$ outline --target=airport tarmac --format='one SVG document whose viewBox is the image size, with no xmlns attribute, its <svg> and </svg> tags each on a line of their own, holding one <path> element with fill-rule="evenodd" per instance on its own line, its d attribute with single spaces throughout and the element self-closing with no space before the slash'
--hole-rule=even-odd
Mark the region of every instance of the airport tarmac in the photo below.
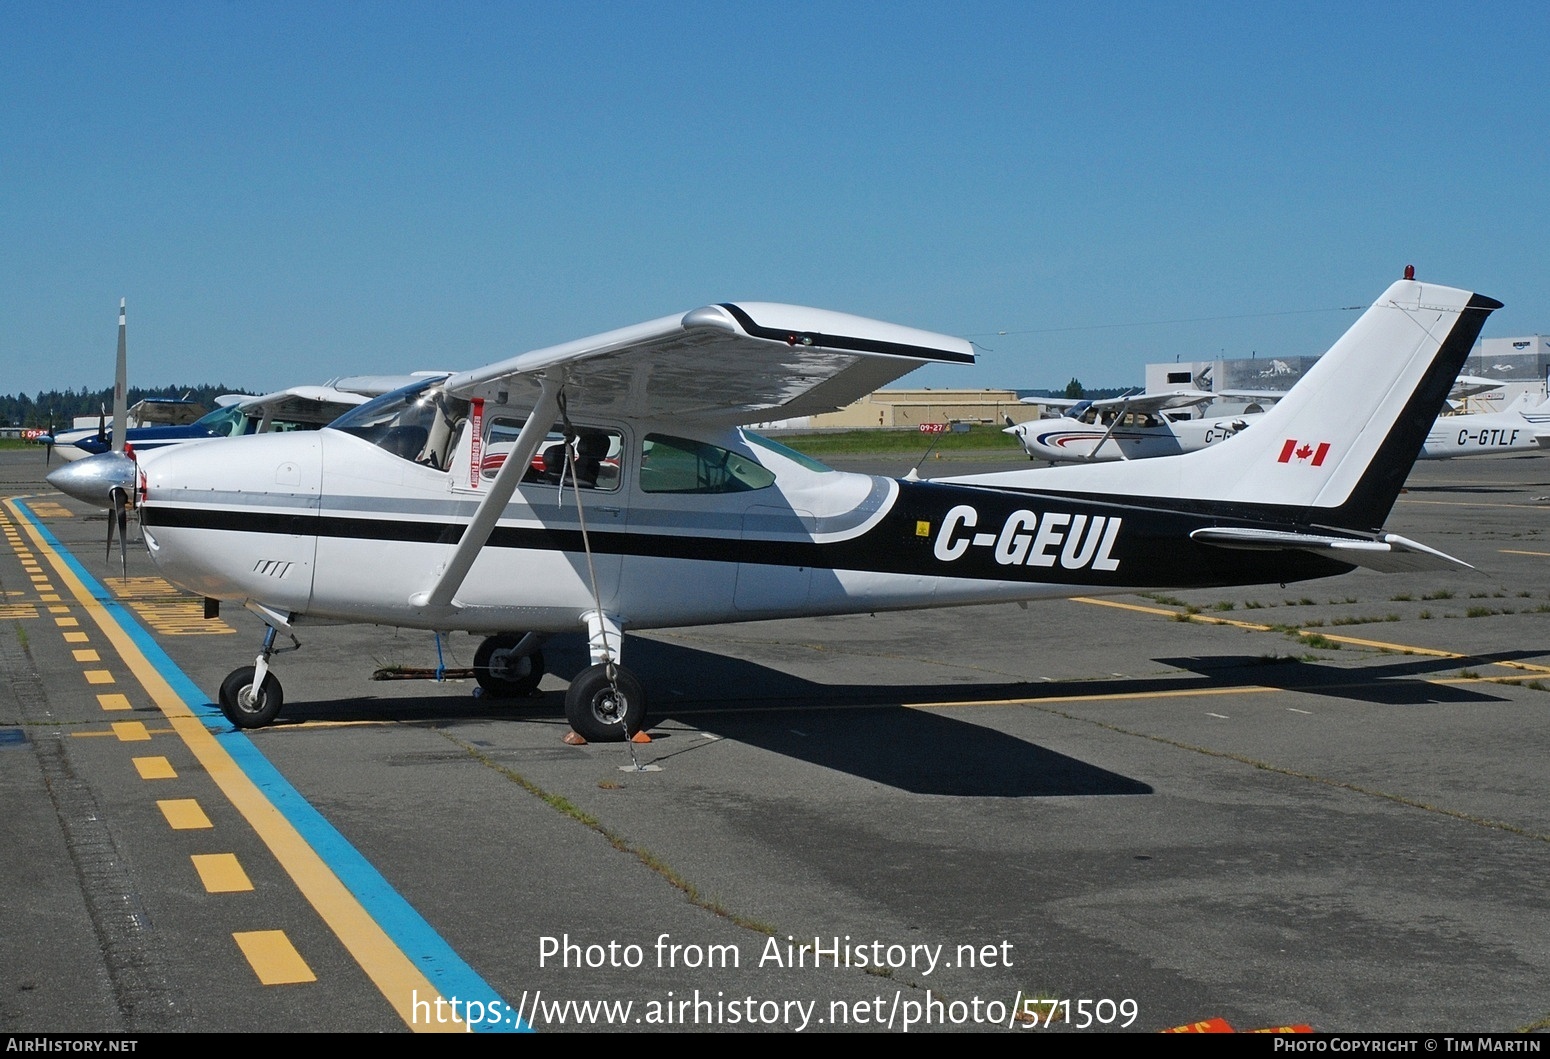
<svg viewBox="0 0 1550 1059">
<path fill-rule="evenodd" d="M 243 735 L 205 704 L 226 674 L 255 655 L 262 626 L 241 610 L 205 622 L 198 600 L 161 583 L 141 546 L 129 549 L 129 580 L 102 559 L 106 517 L 46 490 L 40 452 L 0 452 L 0 511 L 0 806 L 0 1030 L 97 1032 L 423 1029 L 473 999 L 481 1017 L 540 1029 L 1154 1031 L 1218 1018 L 1241 1030 L 1306 1024 L 1317 1031 L 1509 1031 L 1550 1026 L 1550 798 L 1550 458 L 1529 457 L 1419 464 L 1387 527 L 1475 565 L 1451 575 L 1351 575 L 1301 584 L 673 630 L 633 636 L 625 657 L 652 694 L 652 743 L 625 745 L 563 745 L 563 679 L 584 661 L 581 641 L 552 640 L 540 695 L 511 705 L 473 696 L 472 680 L 372 680 L 379 667 L 436 667 L 431 634 L 378 628 L 304 628 L 302 649 L 276 658 L 287 701 L 280 725 Z M 477 641 L 457 633 L 444 646 L 448 667 L 469 666 Z M 928 476 L 998 467 L 931 461 Z"/>
</svg>

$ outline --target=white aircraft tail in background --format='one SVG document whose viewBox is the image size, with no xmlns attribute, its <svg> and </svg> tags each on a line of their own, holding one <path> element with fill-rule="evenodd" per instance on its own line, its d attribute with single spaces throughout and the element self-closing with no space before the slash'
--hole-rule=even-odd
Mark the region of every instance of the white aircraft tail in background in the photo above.
<svg viewBox="0 0 1550 1059">
<path fill-rule="evenodd" d="M 1197 506 L 1200 502 L 1260 505 L 1290 513 L 1306 511 L 1322 525 L 1375 531 L 1386 517 L 1480 329 L 1462 327 L 1462 320 L 1482 320 L 1501 303 L 1468 292 L 1404 279 L 1391 286 L 1274 407 L 1225 445 L 1215 445 L 1170 459 L 1060 467 L 975 476 L 975 482 L 1017 488 L 1184 499 Z"/>
</svg>

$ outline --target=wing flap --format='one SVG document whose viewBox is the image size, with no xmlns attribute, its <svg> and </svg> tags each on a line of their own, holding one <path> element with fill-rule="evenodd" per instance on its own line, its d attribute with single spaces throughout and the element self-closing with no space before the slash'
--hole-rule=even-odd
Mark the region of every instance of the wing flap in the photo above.
<svg viewBox="0 0 1550 1059">
<path fill-rule="evenodd" d="M 1396 534 L 1384 534 L 1376 540 L 1287 531 L 1232 527 L 1211 527 L 1194 530 L 1191 539 L 1215 546 L 1244 550 L 1302 550 L 1383 573 L 1420 572 L 1461 568 L 1474 569 L 1471 565 L 1437 550 Z"/>
</svg>

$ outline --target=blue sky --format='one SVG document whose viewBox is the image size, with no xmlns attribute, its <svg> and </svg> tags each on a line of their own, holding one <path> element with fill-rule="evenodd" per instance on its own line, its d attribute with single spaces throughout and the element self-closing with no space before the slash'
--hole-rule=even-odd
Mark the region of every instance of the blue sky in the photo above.
<svg viewBox="0 0 1550 1059">
<path fill-rule="evenodd" d="M 1422 278 L 1478 290 L 1508 303 L 1487 325 L 1487 337 L 1550 332 L 1550 81 L 1543 68 L 1550 4 L 972 3 L 33 3 L 10 0 L 0 21 L 0 394 L 110 384 L 118 298 L 128 298 L 133 383 L 214 382 L 262 390 L 352 373 L 464 367 L 716 301 L 743 299 L 808 303 L 973 338 L 986 349 L 975 368 L 935 368 L 909 377 L 919 385 L 1043 387 L 1139 384 L 1145 362 L 1220 355 L 1319 353 L 1411 262 Z"/>
</svg>

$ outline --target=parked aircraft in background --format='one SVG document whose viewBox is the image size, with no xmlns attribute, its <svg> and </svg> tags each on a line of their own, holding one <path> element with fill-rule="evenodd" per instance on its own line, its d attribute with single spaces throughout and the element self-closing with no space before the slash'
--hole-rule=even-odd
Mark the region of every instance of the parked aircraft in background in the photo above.
<svg viewBox="0 0 1550 1059">
<path fill-rule="evenodd" d="M 1419 459 L 1437 459 L 1494 454 L 1540 452 L 1550 447 L 1550 399 L 1532 408 L 1530 395 L 1524 394 L 1505 411 L 1494 413 L 1477 413 L 1440 416 L 1429 431 Z"/>
<path fill-rule="evenodd" d="M 1074 401 L 1062 417 L 1007 424 L 1003 431 L 1015 437 L 1030 457 L 1057 462 L 1078 462 L 1141 459 L 1196 451 L 1233 435 L 1255 417 L 1256 413 L 1204 418 L 1172 418 L 1166 410 L 1190 408 L 1213 401 L 1218 395 L 1203 390 L 1179 390 L 1157 394 L 1142 394 L 1088 401 Z M 1064 404 L 1063 400 L 1029 398 L 1027 403 Z"/>
<path fill-rule="evenodd" d="M 838 408 L 928 362 L 973 363 L 968 342 L 823 310 L 761 303 L 719 304 L 509 359 L 383 396 L 320 431 L 256 436 L 165 451 L 142 467 L 140 514 L 149 555 L 168 579 L 208 599 L 243 604 L 268 626 L 258 658 L 228 675 L 218 694 L 223 711 L 239 727 L 270 723 L 284 701 L 271 665 L 276 639 L 309 622 L 357 622 L 483 634 L 475 674 L 493 694 L 529 692 L 544 673 L 542 643 L 550 633 L 585 631 L 592 665 L 572 679 L 564 702 L 569 723 L 587 739 L 620 739 L 645 725 L 646 691 L 622 664 L 622 633 L 637 629 L 1173 588 L 1290 582 L 1366 567 L 1390 572 L 1463 564 L 1381 528 L 1435 415 L 1496 301 L 1464 291 L 1406 280 L 1390 287 L 1262 422 L 1236 443 L 1146 464 L 1108 463 L 915 482 L 833 470 L 738 427 Z M 565 443 L 556 480 L 534 479 L 532 461 L 558 431 Z M 491 442 L 511 447 L 491 479 L 482 453 Z"/>
<path fill-rule="evenodd" d="M 230 395 L 218 399 L 221 406 L 191 423 L 179 426 L 128 427 L 124 439 L 138 453 L 146 453 L 166 446 L 273 430 L 317 429 L 381 392 L 352 390 L 353 380 L 344 379 L 322 385 L 300 386 L 260 396 Z M 113 449 L 113 433 L 100 427 L 56 433 L 54 442 L 57 453 L 70 462 Z M 394 380 L 402 383 L 408 377 L 399 377 Z"/>
<path fill-rule="evenodd" d="M 1009 423 L 1002 431 L 1015 437 L 1030 457 L 1057 463 L 1132 460 L 1196 451 L 1233 436 L 1262 419 L 1264 412 L 1176 420 L 1161 409 L 1183 406 L 1164 404 L 1178 393 L 1117 398 L 1076 404 L 1064 417 Z M 1505 412 L 1439 415 L 1418 458 L 1441 459 L 1470 455 L 1537 452 L 1550 446 L 1550 400 L 1533 409 L 1527 408 L 1530 398 L 1526 394 Z M 1450 401 L 1500 387 L 1490 380 L 1471 380 L 1455 386 Z M 1203 393 L 1197 404 L 1221 395 Z"/>
<path fill-rule="evenodd" d="M 116 368 L 114 426 L 109 432 L 104 417 L 96 429 L 64 432 L 49 438 L 50 458 L 56 448 L 68 462 L 45 477 L 51 486 L 81 501 L 112 510 L 106 539 L 110 559 L 115 531 L 120 539 L 121 562 L 127 572 L 125 532 L 137 476 L 137 462 L 169 448 L 258 433 L 315 430 L 366 401 L 424 377 L 440 377 L 441 373 L 352 377 L 317 386 L 301 386 L 258 397 L 232 395 L 219 399 L 223 406 L 187 425 L 129 428 L 125 402 L 127 375 L 126 312 L 121 300 Z"/>
</svg>

